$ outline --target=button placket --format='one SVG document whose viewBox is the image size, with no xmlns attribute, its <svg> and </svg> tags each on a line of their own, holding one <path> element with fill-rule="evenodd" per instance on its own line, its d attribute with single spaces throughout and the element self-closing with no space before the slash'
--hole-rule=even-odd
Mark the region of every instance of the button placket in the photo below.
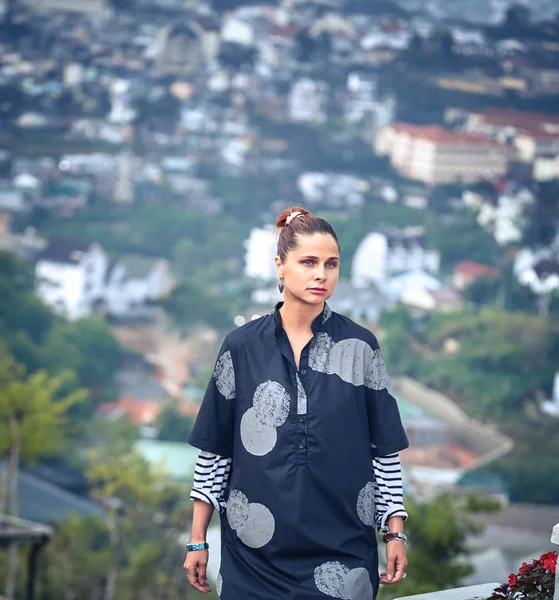
<svg viewBox="0 0 559 600">
<path fill-rule="evenodd" d="M 296 370 L 297 398 L 297 405 L 298 409 L 296 419 L 296 449 L 297 463 L 300 464 L 306 463 L 307 457 L 308 431 L 307 430 L 307 410 L 308 408 L 306 391 L 303 382 L 304 375 L 307 369 Z"/>
</svg>

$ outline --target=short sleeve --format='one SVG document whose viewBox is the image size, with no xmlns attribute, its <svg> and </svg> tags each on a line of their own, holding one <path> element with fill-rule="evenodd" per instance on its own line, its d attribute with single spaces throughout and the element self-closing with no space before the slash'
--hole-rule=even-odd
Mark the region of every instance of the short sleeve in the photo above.
<svg viewBox="0 0 559 600">
<path fill-rule="evenodd" d="M 365 378 L 365 386 L 368 418 L 373 457 L 381 457 L 398 452 L 408 447 L 409 443 L 404 429 L 396 400 L 388 390 L 391 382 L 379 347 L 375 340 L 372 356 Z"/>
<path fill-rule="evenodd" d="M 232 354 L 226 337 L 218 356 L 212 376 L 208 384 L 207 389 L 193 428 L 188 440 L 189 444 L 203 451 L 217 454 L 223 457 L 231 458 L 233 454 L 233 440 L 236 388 L 235 373 Z"/>
</svg>

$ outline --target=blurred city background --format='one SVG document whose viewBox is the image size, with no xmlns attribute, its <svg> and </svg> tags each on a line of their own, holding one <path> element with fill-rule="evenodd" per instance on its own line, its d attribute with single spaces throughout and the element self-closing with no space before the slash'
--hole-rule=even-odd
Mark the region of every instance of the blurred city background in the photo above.
<svg viewBox="0 0 559 600">
<path fill-rule="evenodd" d="M 189 493 L 197 450 L 185 444 L 225 332 L 271 311 L 279 296 L 273 262 L 276 240 L 274 219 L 287 205 L 301 205 L 331 221 L 342 247 L 341 279 L 330 306 L 370 328 L 379 338 L 412 447 L 401 454 L 407 498 L 410 565 L 405 583 L 381 591 L 381 599 L 504 580 L 523 563 L 551 549 L 550 532 L 559 517 L 559 8 L 554 0 L 517 3 L 501 0 L 0 0 L 0 593 L 12 600 L 170 600 L 202 597 L 188 587 L 182 568 L 192 509 Z M 211 527 L 211 579 L 216 577 L 219 558 L 217 527 Z"/>
</svg>

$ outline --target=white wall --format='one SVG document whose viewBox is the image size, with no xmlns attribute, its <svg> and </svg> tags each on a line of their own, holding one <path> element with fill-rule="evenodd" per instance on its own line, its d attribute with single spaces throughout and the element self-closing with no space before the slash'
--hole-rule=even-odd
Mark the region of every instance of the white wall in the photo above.
<svg viewBox="0 0 559 600">
<path fill-rule="evenodd" d="M 107 256 L 100 246 L 94 244 L 77 265 L 40 260 L 36 264 L 37 294 L 56 312 L 70 319 L 75 319 L 91 314 L 92 305 L 95 301 L 104 297 L 104 282 L 108 261 Z"/>
<path fill-rule="evenodd" d="M 386 236 L 380 233 L 371 233 L 360 243 L 353 258 L 351 279 L 354 286 L 358 288 L 362 288 L 366 287 L 372 283 L 379 283 L 385 280 L 386 274 L 386 257 L 388 249 Z"/>
<path fill-rule="evenodd" d="M 249 237 L 245 242 L 246 253 L 245 256 L 245 274 L 250 277 L 264 281 L 271 281 L 277 278 L 274 260 L 277 250 L 277 235 L 272 226 L 261 228 L 253 228 L 250 233 Z"/>
<path fill-rule="evenodd" d="M 85 304 L 83 293 L 85 274 L 81 265 L 68 265 L 43 261 L 39 261 L 36 266 L 37 290 L 38 295 L 58 314 L 71 319 L 75 319 L 88 314 L 88 308 Z"/>
</svg>

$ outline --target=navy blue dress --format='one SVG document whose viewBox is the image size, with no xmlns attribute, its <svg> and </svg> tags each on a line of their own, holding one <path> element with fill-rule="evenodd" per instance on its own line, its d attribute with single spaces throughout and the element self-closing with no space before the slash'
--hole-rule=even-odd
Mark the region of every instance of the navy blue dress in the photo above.
<svg viewBox="0 0 559 600">
<path fill-rule="evenodd" d="M 222 518 L 222 562 L 217 587 L 221 600 L 324 600 L 329 597 L 350 600 L 373 600 L 378 590 L 378 560 L 374 521 L 374 487 L 370 457 L 392 454 L 409 446 L 396 402 L 387 389 L 389 380 L 375 335 L 326 306 L 312 324 L 313 337 L 301 353 L 299 370 L 281 320 L 278 303 L 275 311 L 232 332 L 226 338 L 188 443 L 200 449 L 233 459 L 227 494 L 226 518 Z"/>
</svg>

